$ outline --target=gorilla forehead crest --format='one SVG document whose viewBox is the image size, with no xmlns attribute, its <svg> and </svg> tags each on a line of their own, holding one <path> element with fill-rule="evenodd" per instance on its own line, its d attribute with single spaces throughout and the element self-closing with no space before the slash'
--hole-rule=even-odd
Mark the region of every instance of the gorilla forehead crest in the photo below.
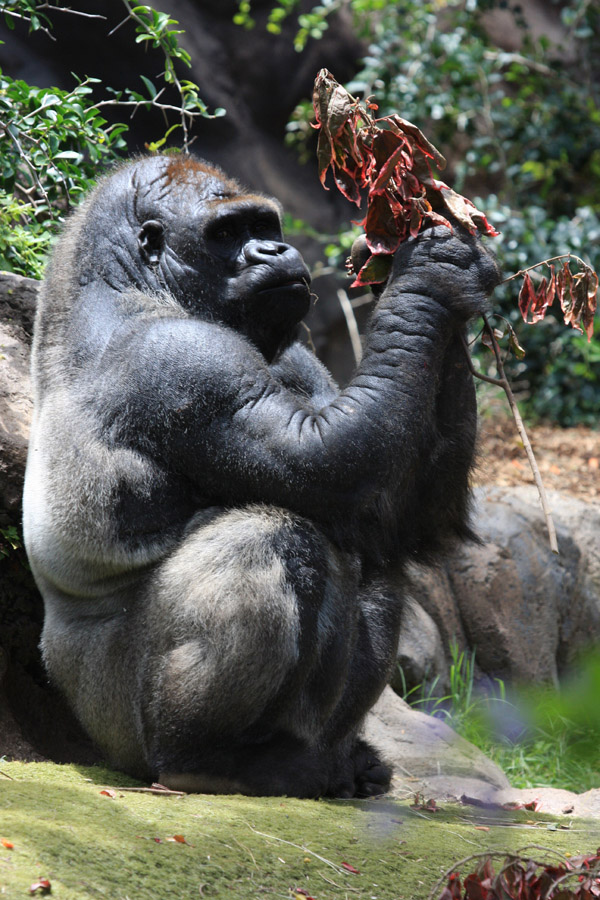
<svg viewBox="0 0 600 900">
<path fill-rule="evenodd" d="M 234 179 L 229 177 L 218 167 L 199 159 L 175 155 L 146 158 L 138 162 L 131 171 L 131 180 L 128 185 L 129 189 L 133 188 L 136 213 L 139 220 L 143 221 L 147 205 L 156 203 L 173 208 L 174 212 L 181 209 L 181 203 L 198 208 L 204 205 L 210 208 L 215 204 L 243 200 L 271 205 L 280 214 L 279 204 L 269 198 L 249 192 Z"/>
</svg>

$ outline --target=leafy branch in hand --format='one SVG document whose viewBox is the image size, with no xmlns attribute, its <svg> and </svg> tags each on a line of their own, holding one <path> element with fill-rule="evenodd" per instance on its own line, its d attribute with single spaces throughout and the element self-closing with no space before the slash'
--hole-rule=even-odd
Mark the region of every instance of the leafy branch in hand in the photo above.
<svg viewBox="0 0 600 900">
<path fill-rule="evenodd" d="M 351 260 L 349 266 L 357 275 L 352 286 L 382 283 L 388 278 L 394 252 L 402 242 L 433 225 L 444 225 L 452 230 L 452 220 L 473 233 L 479 231 L 491 236 L 497 235 L 483 213 L 470 201 L 434 177 L 431 165 L 444 169 L 445 159 L 415 125 L 397 115 L 376 119 L 371 113 L 378 107 L 368 101 L 366 107 L 348 93 L 324 68 L 315 81 L 313 101 L 319 135 L 317 151 L 320 181 L 324 184 L 330 168 L 336 185 L 343 195 L 359 206 L 366 199 L 366 215 L 359 224 L 364 228 L 366 243 L 371 254 L 367 259 Z M 520 276 L 525 278 L 519 296 L 519 308 L 525 321 L 537 322 L 544 318 L 555 297 L 559 300 L 565 323 L 585 332 L 591 341 L 597 303 L 598 275 L 584 261 L 568 253 L 536 264 L 509 277 L 507 281 Z M 556 535 L 544 487 L 536 460 L 505 371 L 496 333 L 484 315 L 484 340 L 494 351 L 498 378 L 487 377 L 474 369 L 466 342 L 465 349 L 473 375 L 504 389 L 531 466 L 546 519 L 551 549 L 558 553 Z M 529 272 L 543 265 L 549 266 L 550 274 L 535 289 Z M 524 353 L 509 325 L 510 347 L 521 359 Z M 579 263 L 580 270 L 573 275 L 570 268 L 571 257 Z M 566 260 L 557 273 L 552 263 L 560 259 Z"/>
<path fill-rule="evenodd" d="M 372 255 L 359 271 L 353 286 L 385 282 L 389 272 L 392 256 L 400 244 L 411 236 L 416 236 L 423 227 L 439 224 L 452 229 L 448 215 L 473 234 L 478 229 L 491 236 L 498 234 L 471 201 L 457 193 L 433 176 L 432 163 L 440 170 L 446 166 L 445 159 L 416 126 L 397 115 L 376 119 L 371 113 L 378 109 L 374 103 L 368 103 L 366 108 L 340 85 L 327 70 L 322 69 L 315 80 L 313 101 L 319 134 L 317 150 L 320 180 L 323 186 L 330 168 L 336 185 L 345 197 L 360 206 L 366 190 L 366 214 L 361 223 Z"/>
</svg>

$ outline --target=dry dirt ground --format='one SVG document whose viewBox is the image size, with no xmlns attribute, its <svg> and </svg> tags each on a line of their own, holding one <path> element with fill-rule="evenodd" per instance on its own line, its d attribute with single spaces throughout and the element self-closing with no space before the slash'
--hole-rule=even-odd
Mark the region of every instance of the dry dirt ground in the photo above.
<svg viewBox="0 0 600 900">
<path fill-rule="evenodd" d="M 540 425 L 526 427 L 546 489 L 567 492 L 583 500 L 600 503 L 600 432 L 582 426 L 566 429 Z M 509 486 L 533 483 L 533 477 L 525 451 L 512 417 L 497 417 L 480 419 L 479 465 L 475 478 L 475 484 L 495 484 Z"/>
</svg>

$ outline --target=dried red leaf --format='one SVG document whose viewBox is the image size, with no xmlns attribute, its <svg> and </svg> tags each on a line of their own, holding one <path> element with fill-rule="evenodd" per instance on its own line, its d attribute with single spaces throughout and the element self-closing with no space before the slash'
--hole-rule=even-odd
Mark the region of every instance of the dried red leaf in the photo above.
<svg viewBox="0 0 600 900">
<path fill-rule="evenodd" d="M 3 847 L 10 850 L 14 849 L 14 843 L 6 839 L 1 839 L 0 843 L 1 843 Z"/>
<path fill-rule="evenodd" d="M 523 282 L 519 293 L 518 302 L 518 306 L 524 321 L 527 322 L 530 309 L 535 302 L 536 295 L 531 277 L 527 271 L 523 278 Z"/>
<path fill-rule="evenodd" d="M 566 261 L 556 277 L 556 293 L 559 299 L 565 324 L 569 325 L 587 334 L 588 342 L 592 338 L 594 327 L 594 318 L 597 308 L 598 274 L 590 267 L 584 264 L 581 270 L 574 275 L 570 269 L 569 261 Z"/>
<path fill-rule="evenodd" d="M 365 231 L 368 246 L 374 254 L 392 254 L 400 244 L 402 235 L 397 231 L 395 214 L 390 203 L 390 196 L 386 193 L 375 195 L 370 202 L 366 218 L 363 224 Z"/>
<path fill-rule="evenodd" d="M 101 796 L 102 795 L 110 797 L 111 799 L 115 799 L 117 798 L 117 794 L 114 790 L 108 789 L 104 789 L 99 792 Z"/>
<path fill-rule="evenodd" d="M 29 893 L 33 894 L 39 891 L 42 894 L 51 894 L 51 882 L 46 878 L 41 878 L 36 882 L 32 883 L 29 888 Z"/>
<path fill-rule="evenodd" d="M 360 875 L 360 870 L 359 870 L 352 865 L 346 862 L 341 862 L 341 866 L 345 869 L 353 874 Z"/>
<path fill-rule="evenodd" d="M 387 279 L 391 268 L 392 260 L 392 256 L 388 254 L 373 254 L 367 261 L 360 270 L 355 280 L 351 285 L 351 287 L 365 286 L 383 282 Z"/>
<path fill-rule="evenodd" d="M 572 274 L 569 267 L 569 263 L 567 260 L 561 269 L 558 273 L 556 279 L 556 290 L 563 314 L 565 322 L 570 314 L 572 305 L 571 290 Z"/>
<path fill-rule="evenodd" d="M 182 834 L 175 834 L 170 837 L 164 839 L 176 844 L 187 844 L 189 848 L 195 846 L 189 843 Z"/>
<path fill-rule="evenodd" d="M 473 234 L 479 230 L 491 236 L 496 236 L 500 234 L 490 225 L 485 216 L 470 200 L 454 191 L 442 182 L 436 181 L 430 186 L 440 192 L 443 209 L 447 210 L 458 222 L 463 227 Z"/>
<path fill-rule="evenodd" d="M 478 228 L 489 234 L 497 234 L 480 211 L 470 202 L 433 177 L 430 166 L 430 160 L 440 169 L 445 166 L 445 158 L 427 139 L 418 127 L 397 115 L 374 119 L 365 108 L 340 86 L 326 69 L 319 71 L 315 84 L 313 99 L 317 126 L 320 130 L 317 153 L 320 180 L 324 185 L 330 167 L 336 185 L 344 196 L 360 205 L 364 189 L 368 189 L 366 216 L 361 224 L 365 229 L 368 244 L 374 255 L 393 254 L 401 242 L 411 236 L 415 237 L 423 227 L 435 224 L 453 228 L 444 213 L 450 213 L 458 223 L 474 233 Z M 372 272 L 363 266 L 355 284 L 377 283 L 366 280 Z"/>
<path fill-rule="evenodd" d="M 464 897 L 468 900 L 488 900 L 490 893 L 483 885 L 481 880 L 477 874 L 473 873 L 464 878 Z"/>
</svg>

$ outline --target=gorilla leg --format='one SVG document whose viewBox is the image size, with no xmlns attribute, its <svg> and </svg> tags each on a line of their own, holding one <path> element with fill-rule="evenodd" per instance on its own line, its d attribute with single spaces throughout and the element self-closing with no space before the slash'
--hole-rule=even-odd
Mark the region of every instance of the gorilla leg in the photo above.
<svg viewBox="0 0 600 900">
<path fill-rule="evenodd" d="M 266 506 L 242 510 L 208 511 L 196 517 L 180 547 L 162 564 L 146 598 L 141 628 L 153 646 L 142 668 L 147 673 L 142 689 L 145 754 L 152 772 L 161 782 L 190 790 L 309 795 L 327 793 L 333 764 L 331 744 L 320 741 L 327 722 L 343 695 L 358 635 L 357 575 L 347 557 L 337 553 L 315 527 L 300 517 Z"/>
</svg>

